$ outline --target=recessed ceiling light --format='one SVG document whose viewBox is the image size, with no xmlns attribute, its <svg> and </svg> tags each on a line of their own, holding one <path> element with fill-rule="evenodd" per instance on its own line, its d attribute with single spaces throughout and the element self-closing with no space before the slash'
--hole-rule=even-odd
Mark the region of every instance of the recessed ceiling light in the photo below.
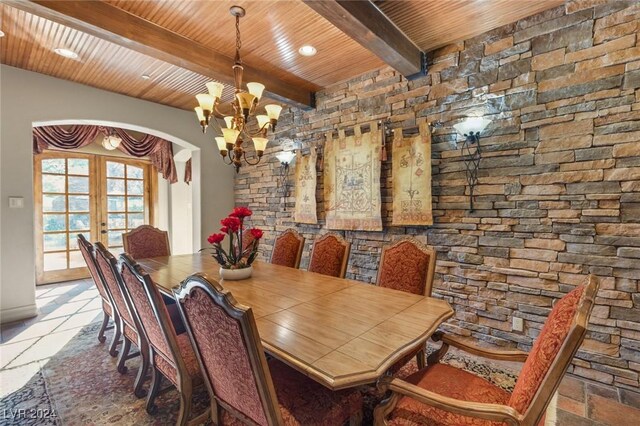
<svg viewBox="0 0 640 426">
<path fill-rule="evenodd" d="M 5 34 L 1 29 L 0 32 L 0 38 L 5 36 Z"/>
<path fill-rule="evenodd" d="M 304 56 L 313 56 L 317 53 L 317 49 L 314 47 L 310 45 L 305 45 L 300 48 L 299 49 L 299 53 Z"/>
<path fill-rule="evenodd" d="M 74 59 L 78 58 L 78 54 L 73 51 L 69 49 L 63 48 L 55 48 L 54 51 L 57 54 L 66 58 Z"/>
<path fill-rule="evenodd" d="M 140 77 L 145 80 L 149 80 L 151 78 L 149 74 L 144 74 Z"/>
</svg>

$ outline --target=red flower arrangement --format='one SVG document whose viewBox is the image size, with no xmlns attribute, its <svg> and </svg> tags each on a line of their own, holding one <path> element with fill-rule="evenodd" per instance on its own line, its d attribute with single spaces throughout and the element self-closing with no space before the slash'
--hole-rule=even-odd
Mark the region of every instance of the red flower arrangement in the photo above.
<svg viewBox="0 0 640 426">
<path fill-rule="evenodd" d="M 210 235 L 207 240 L 212 246 L 213 256 L 224 269 L 238 269 L 249 268 L 257 256 L 258 252 L 258 244 L 263 235 L 263 231 L 257 228 L 253 228 L 245 230 L 244 225 L 244 220 L 252 215 L 252 211 L 246 207 L 236 207 L 227 217 L 221 220 L 221 224 L 220 233 L 215 233 Z M 223 249 L 222 242 L 229 235 L 229 250 Z M 244 234 L 247 230 L 252 237 L 250 241 L 244 241 Z"/>
</svg>

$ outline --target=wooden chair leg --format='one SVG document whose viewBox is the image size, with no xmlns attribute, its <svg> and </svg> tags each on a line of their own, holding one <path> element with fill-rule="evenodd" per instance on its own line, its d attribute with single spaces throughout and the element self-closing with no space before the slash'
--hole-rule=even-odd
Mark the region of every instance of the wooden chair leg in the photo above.
<svg viewBox="0 0 640 426">
<path fill-rule="evenodd" d="M 147 395 L 146 408 L 147 413 L 153 415 L 156 411 L 157 408 L 154 403 L 156 397 L 160 388 L 161 383 L 162 379 L 162 375 L 158 369 L 154 366 L 152 366 L 152 378 L 150 387 Z"/>
<path fill-rule="evenodd" d="M 117 371 L 122 374 L 126 374 L 127 370 L 125 363 L 129 354 L 130 349 L 131 345 L 131 341 L 125 336 L 123 336 L 124 343 L 121 351 L 119 355 L 117 367 Z"/>
<path fill-rule="evenodd" d="M 106 340 L 106 336 L 104 334 L 104 333 L 107 328 L 109 321 L 110 318 L 106 311 L 103 311 L 103 320 L 98 335 L 98 341 L 103 344 Z"/>
<path fill-rule="evenodd" d="M 177 426 L 187 426 L 189 423 L 189 418 L 191 413 L 192 401 L 192 386 L 184 386 L 186 387 L 180 390 L 180 408 L 177 421 Z"/>
<path fill-rule="evenodd" d="M 416 354 L 416 358 L 418 369 L 421 370 L 425 367 L 425 351 L 426 350 L 422 349 Z"/>
<path fill-rule="evenodd" d="M 146 375 L 149 365 L 149 353 L 148 346 L 144 343 L 139 343 L 140 348 L 141 360 L 140 366 L 134 384 L 134 395 L 139 398 L 146 396 L 147 392 L 142 388 Z"/>
<path fill-rule="evenodd" d="M 116 357 L 118 354 L 117 346 L 120 342 L 121 334 L 121 328 L 119 322 L 116 320 L 114 320 L 115 324 L 115 329 L 113 337 L 110 346 L 109 353 L 112 357 Z"/>
</svg>

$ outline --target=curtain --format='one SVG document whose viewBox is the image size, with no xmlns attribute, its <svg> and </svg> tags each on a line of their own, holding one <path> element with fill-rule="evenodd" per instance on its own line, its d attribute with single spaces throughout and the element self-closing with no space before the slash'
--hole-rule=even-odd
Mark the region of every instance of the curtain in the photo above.
<svg viewBox="0 0 640 426">
<path fill-rule="evenodd" d="M 75 125 L 66 129 L 60 126 L 49 126 L 35 127 L 33 131 L 33 152 L 38 155 L 45 149 L 52 147 L 63 149 L 74 149 L 86 146 L 93 142 L 99 134 L 109 135 L 114 132 L 122 141 L 117 149 L 134 157 L 141 157 L 148 156 L 152 164 L 171 184 L 178 181 L 173 155 L 172 144 L 161 138 L 146 134 L 139 141 L 122 129 L 88 125 Z"/>
<path fill-rule="evenodd" d="M 83 147 L 93 142 L 100 132 L 100 128 L 97 126 L 74 125 L 67 129 L 60 126 L 52 126 L 34 127 L 33 132 L 33 150 L 34 154 L 38 154 L 42 153 L 44 149 L 51 147 L 62 149 L 75 149 Z"/>
<path fill-rule="evenodd" d="M 192 159 L 190 158 L 186 163 L 185 167 L 184 180 L 185 183 L 189 185 L 192 180 Z"/>
</svg>

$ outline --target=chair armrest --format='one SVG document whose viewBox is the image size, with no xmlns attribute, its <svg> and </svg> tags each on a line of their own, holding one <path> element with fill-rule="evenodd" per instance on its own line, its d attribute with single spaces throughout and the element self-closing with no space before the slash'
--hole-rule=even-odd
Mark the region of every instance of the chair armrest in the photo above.
<svg viewBox="0 0 640 426">
<path fill-rule="evenodd" d="M 462 350 L 468 353 L 495 360 L 525 362 L 529 354 L 519 350 L 497 350 L 482 348 L 458 338 L 450 335 L 443 334 L 434 334 L 433 338 L 434 342 L 440 340 L 444 343 Z"/>
<path fill-rule="evenodd" d="M 514 408 L 504 405 L 473 402 L 460 400 L 444 396 L 427 390 L 397 378 L 391 379 L 389 376 L 388 380 L 382 379 L 378 386 L 382 390 L 389 390 L 394 393 L 410 397 L 422 403 L 430 406 L 457 414 L 486 420 L 496 422 L 503 422 L 510 426 L 517 426 L 521 424 L 521 416 Z"/>
</svg>

